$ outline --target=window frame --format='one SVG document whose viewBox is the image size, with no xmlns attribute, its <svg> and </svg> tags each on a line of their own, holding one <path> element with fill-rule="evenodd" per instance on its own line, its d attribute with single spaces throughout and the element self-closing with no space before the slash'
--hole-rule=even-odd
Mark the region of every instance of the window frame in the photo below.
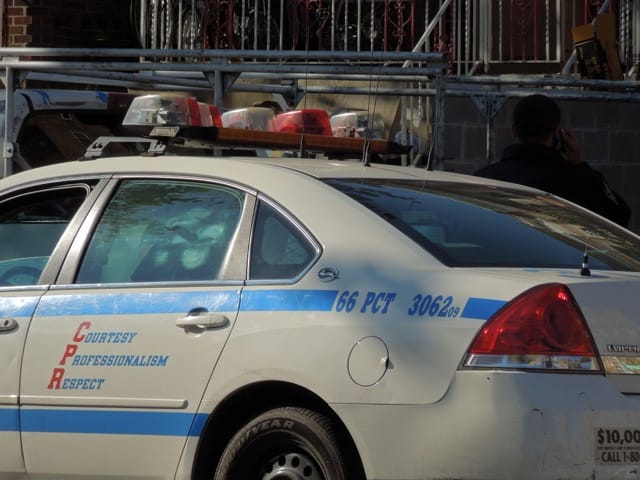
<svg viewBox="0 0 640 480">
<path fill-rule="evenodd" d="M 84 288 L 88 285 L 98 288 L 118 288 L 122 286 L 137 287 L 151 284 L 156 285 L 178 285 L 225 284 L 242 285 L 246 279 L 250 230 L 252 226 L 256 192 L 245 186 L 220 178 L 182 175 L 170 175 L 159 173 L 147 173 L 145 174 L 131 174 L 115 175 L 111 178 L 82 225 L 75 240 L 70 248 L 67 260 L 63 266 L 57 284 L 57 288 Z M 76 283 L 76 277 L 82 262 L 83 257 L 94 233 L 95 229 L 121 182 L 131 180 L 157 180 L 194 182 L 231 188 L 244 192 L 245 201 L 241 209 L 239 222 L 236 233 L 228 252 L 228 257 L 233 259 L 223 277 L 215 280 L 184 280 L 153 282 L 137 282 L 98 284 Z"/>
<path fill-rule="evenodd" d="M 304 226 L 296 217 L 276 202 L 263 194 L 258 194 L 253 216 L 251 239 L 249 246 L 247 258 L 247 266 L 246 285 L 253 285 L 281 284 L 288 285 L 296 283 L 308 273 L 317 262 L 322 253 L 322 248 L 320 243 Z M 256 235 L 255 230 L 258 217 L 258 209 L 260 202 L 263 202 L 274 210 L 280 215 L 305 238 L 314 251 L 313 257 L 301 271 L 296 275 L 292 277 L 265 279 L 250 279 L 250 270 L 251 256 Z"/>
<path fill-rule="evenodd" d="M 51 191 L 67 189 L 76 189 L 80 188 L 86 191 L 85 199 L 80 205 L 62 233 L 48 258 L 36 284 L 10 287 L 4 286 L 0 288 L 21 289 L 53 284 L 57 278 L 70 248 L 87 214 L 105 186 L 105 180 L 96 175 L 92 177 L 72 177 L 54 181 L 46 180 L 25 185 L 21 185 L 2 194 L 0 198 L 0 207 L 6 202 L 20 199 L 22 197 L 26 197 Z"/>
</svg>

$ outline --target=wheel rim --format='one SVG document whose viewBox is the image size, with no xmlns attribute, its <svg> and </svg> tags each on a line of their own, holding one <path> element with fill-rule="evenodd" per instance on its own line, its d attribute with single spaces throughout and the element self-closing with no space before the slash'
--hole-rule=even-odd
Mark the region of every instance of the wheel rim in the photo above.
<svg viewBox="0 0 640 480">
<path fill-rule="evenodd" d="M 325 480 L 319 468 L 310 456 L 298 453 L 290 453 L 285 455 L 280 455 L 267 462 L 266 469 L 266 473 L 262 476 L 262 480 Z"/>
</svg>

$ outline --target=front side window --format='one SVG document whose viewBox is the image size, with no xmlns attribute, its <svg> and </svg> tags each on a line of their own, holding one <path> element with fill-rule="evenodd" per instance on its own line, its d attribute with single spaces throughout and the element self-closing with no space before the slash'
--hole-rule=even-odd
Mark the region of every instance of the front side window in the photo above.
<svg viewBox="0 0 640 480">
<path fill-rule="evenodd" d="M 96 228 L 78 272 L 76 283 L 118 283 L 141 282 L 207 281 L 220 280 L 234 234 L 238 226 L 244 200 L 244 193 L 230 187 L 196 182 L 164 180 L 129 180 L 122 183 L 104 212 Z"/>
<path fill-rule="evenodd" d="M 8 199 L 0 203 L 0 286 L 35 285 L 55 247 L 75 213 L 88 194 L 89 188 L 86 184 L 45 189 Z"/>
<path fill-rule="evenodd" d="M 454 267 L 480 267 L 561 268 L 579 269 L 586 250 L 591 268 L 602 269 L 640 271 L 640 242 L 632 233 L 549 195 L 473 184 L 395 180 L 376 180 L 358 181 L 334 179 L 327 182 L 373 211 L 422 246 L 446 265 Z"/>
</svg>

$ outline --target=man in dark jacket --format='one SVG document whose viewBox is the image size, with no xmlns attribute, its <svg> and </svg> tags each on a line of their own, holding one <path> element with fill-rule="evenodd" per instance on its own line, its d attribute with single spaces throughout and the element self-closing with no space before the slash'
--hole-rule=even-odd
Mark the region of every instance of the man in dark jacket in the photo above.
<svg viewBox="0 0 640 480">
<path fill-rule="evenodd" d="M 578 144 L 574 135 L 569 131 L 560 127 L 561 117 L 560 108 L 554 100 L 544 95 L 536 94 L 525 97 L 519 101 L 514 110 L 512 126 L 512 132 L 516 142 L 506 147 L 500 161 L 479 169 L 474 175 L 521 184 L 547 191 L 576 203 L 626 227 L 629 222 L 631 212 L 624 199 L 611 188 L 602 174 L 581 160 Z"/>
</svg>

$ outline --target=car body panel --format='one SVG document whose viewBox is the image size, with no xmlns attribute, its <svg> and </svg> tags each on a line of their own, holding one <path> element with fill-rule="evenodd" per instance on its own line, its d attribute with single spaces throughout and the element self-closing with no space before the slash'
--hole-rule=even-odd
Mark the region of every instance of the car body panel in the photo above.
<svg viewBox="0 0 640 480">
<path fill-rule="evenodd" d="M 88 479 L 102 462 L 109 478 L 160 476 L 174 469 L 186 435 L 198 435 L 204 421 L 195 411 L 213 368 L 234 323 L 240 293 L 238 289 L 208 285 L 199 287 L 161 287 L 93 289 L 57 289 L 44 296 L 36 311 L 24 357 L 21 389 L 23 445 L 27 467 L 33 477 L 54 473 Z M 176 325 L 177 320 L 200 308 L 223 315 L 228 319 L 220 328 L 189 330 Z M 102 451 L 107 451 L 124 462 L 111 466 Z M 75 464 L 73 460 L 79 448 L 84 451 L 85 462 Z M 153 438 L 154 450 L 146 447 L 146 437 Z M 159 458 L 153 451 L 165 452 Z M 51 438 L 58 438 L 52 445 Z M 47 455 L 41 453 L 46 447 Z"/>
<path fill-rule="evenodd" d="M 10 290 L 3 291 L 0 297 L 0 324 L 3 328 L 0 332 L 0 360 L 3 367 L 3 373 L 0 379 L 0 442 L 3 446 L 0 450 L 0 475 L 4 478 L 23 478 L 26 472 L 21 450 L 19 408 L 19 376 L 22 366 L 22 353 L 32 315 L 40 297 L 45 291 L 41 288 L 32 288 L 26 289 L 17 287 Z"/>
<path fill-rule="evenodd" d="M 402 479 L 429 478 L 493 478 L 498 479 L 601 478 L 613 479 L 634 478 L 637 462 L 620 463 L 607 456 L 606 445 L 598 444 L 598 430 L 616 427 L 633 430 L 638 428 L 637 408 L 638 402 L 617 392 L 604 377 L 587 375 L 552 375 L 535 373 L 490 371 L 482 372 L 457 372 L 445 399 L 433 405 L 375 405 L 343 404 L 334 406 L 351 431 L 355 431 L 362 456 L 367 466 L 367 478 Z M 511 402 L 500 402 L 498 409 L 495 401 L 509 397 Z M 631 449 L 633 456 L 638 449 Z"/>
</svg>

